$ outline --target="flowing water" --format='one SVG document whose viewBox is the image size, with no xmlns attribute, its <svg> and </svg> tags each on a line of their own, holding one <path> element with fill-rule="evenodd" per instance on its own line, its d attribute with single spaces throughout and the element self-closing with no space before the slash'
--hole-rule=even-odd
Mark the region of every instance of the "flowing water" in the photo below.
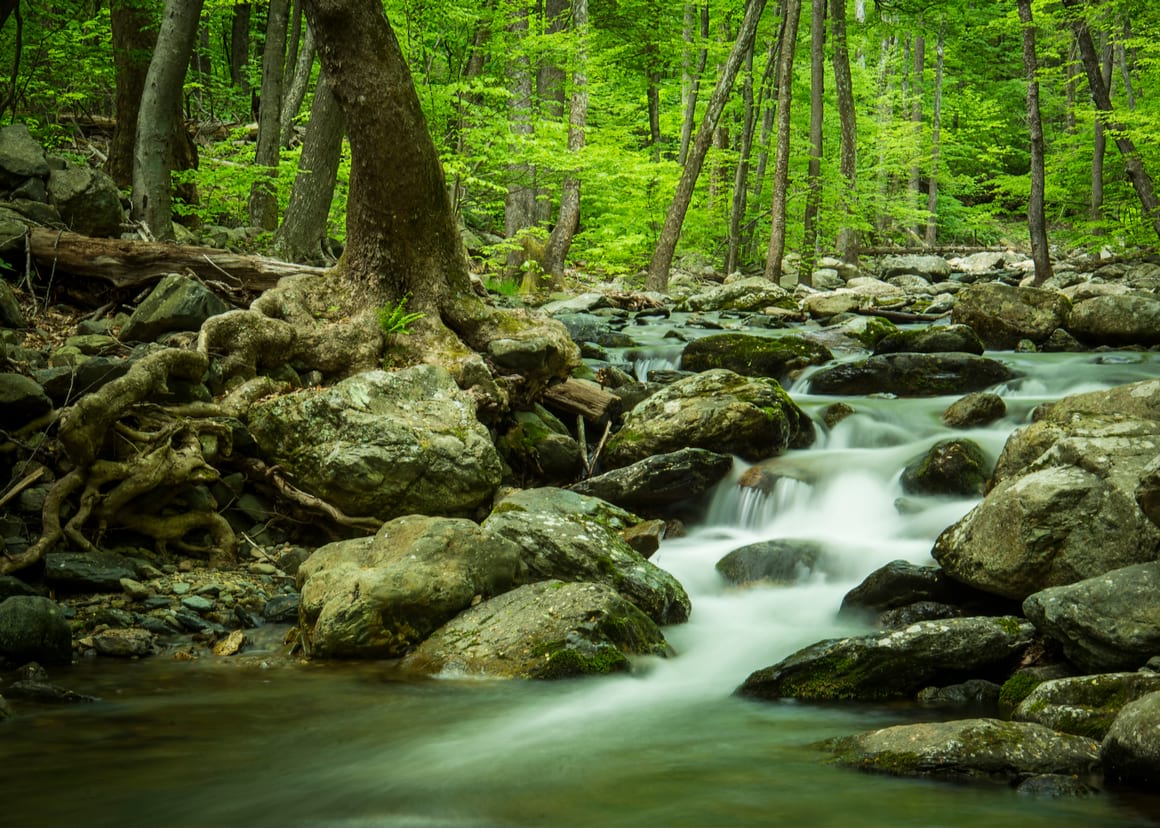
<svg viewBox="0 0 1160 829">
<path fill-rule="evenodd" d="M 55 681 L 103 699 L 95 704 L 56 708 L 18 703 L 18 716 L 0 726 L 0 825 L 130 825 L 1156 825 L 1160 800 L 1129 792 L 1060 800 L 1025 797 L 1004 786 L 964 786 L 867 775 L 826 765 L 816 741 L 894 723 L 961 716 L 963 712 L 898 706 L 823 706 L 741 700 L 732 691 L 751 673 L 818 639 L 864 632 L 835 615 L 844 593 L 871 571 L 894 558 L 927 564 L 934 537 L 975 503 L 967 499 L 907 498 L 899 510 L 901 468 L 939 439 L 967 433 L 994 459 L 1008 434 L 1039 402 L 1160 374 L 1152 355 L 1001 355 L 1025 375 L 1001 389 L 1011 412 L 1005 421 L 983 430 L 955 433 L 940 425 L 939 414 L 952 399 L 901 400 L 879 397 L 851 400 L 857 411 L 807 450 L 790 453 L 779 463 L 795 473 L 764 496 L 734 485 L 741 469 L 720 486 L 687 537 L 665 541 L 653 560 L 679 577 L 694 601 L 691 621 L 665 630 L 678 656 L 641 661 L 631 675 L 549 683 L 454 680 L 408 681 L 386 664 L 290 664 L 252 654 L 242 659 L 81 664 L 53 675 Z M 715 561 L 742 544 L 773 538 L 816 539 L 827 550 L 817 571 L 791 587 L 728 588 L 716 574 Z M 807 377 L 792 393 L 814 415 L 835 399 L 810 396 Z"/>
</svg>

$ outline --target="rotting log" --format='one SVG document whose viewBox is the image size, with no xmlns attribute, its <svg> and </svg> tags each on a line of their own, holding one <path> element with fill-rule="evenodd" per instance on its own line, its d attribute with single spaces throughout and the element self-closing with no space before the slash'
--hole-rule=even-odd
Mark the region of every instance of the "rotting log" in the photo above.
<svg viewBox="0 0 1160 829">
<path fill-rule="evenodd" d="M 602 423 L 611 415 L 615 414 L 620 401 L 619 397 L 595 384 L 569 379 L 548 387 L 543 394 L 542 401 L 547 407 L 575 415 L 581 415 L 591 423 Z"/>
<path fill-rule="evenodd" d="M 238 254 L 214 248 L 167 243 L 91 237 L 43 228 L 31 228 L 28 241 L 31 258 L 43 272 L 66 273 L 100 279 L 118 288 L 152 284 L 170 273 L 189 273 L 208 282 L 222 283 L 229 288 L 257 292 L 271 288 L 284 276 L 306 273 L 323 274 L 327 269 L 297 264 L 262 256 Z"/>
</svg>

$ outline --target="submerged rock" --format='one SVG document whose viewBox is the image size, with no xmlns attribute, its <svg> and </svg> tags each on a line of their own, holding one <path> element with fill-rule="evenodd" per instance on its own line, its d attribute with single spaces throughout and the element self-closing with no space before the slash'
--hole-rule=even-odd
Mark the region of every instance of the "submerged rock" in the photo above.
<svg viewBox="0 0 1160 829">
<path fill-rule="evenodd" d="M 1038 724 L 1009 722 L 993 719 L 977 718 L 941 723 L 924 723 L 896 726 L 827 741 L 821 745 L 833 753 L 835 763 L 868 771 L 907 777 L 922 777 L 964 782 L 1017 782 L 1032 776 L 1046 774 L 1091 775 L 1099 769 L 1099 746 L 1094 740 L 1058 733 Z"/>
<path fill-rule="evenodd" d="M 1160 692 L 1154 692 L 1125 705 L 1113 723 L 1101 745 L 1101 756 L 1103 761 L 1106 781 L 1132 785 L 1154 792 L 1160 783 L 1160 739 L 1156 738 L 1160 730 Z"/>
<path fill-rule="evenodd" d="M 738 333 L 726 333 L 699 338 L 688 344 L 681 356 L 681 369 L 700 372 L 712 369 L 728 369 L 744 376 L 771 377 L 784 384 L 795 373 L 809 366 L 825 364 L 834 358 L 829 349 L 811 340 L 792 335 L 772 337 Z"/>
<path fill-rule="evenodd" d="M 938 442 L 923 455 L 906 465 L 901 476 L 902 490 L 908 494 L 970 497 L 983 495 L 989 473 L 989 465 L 982 449 L 974 441 L 963 439 L 951 439 Z"/>
<path fill-rule="evenodd" d="M 532 679 L 554 679 L 627 671 L 630 667 L 629 655 L 669 656 L 672 652 L 658 626 L 635 606 L 607 585 L 551 580 L 523 586 L 469 609 L 434 633 L 400 664 L 403 669 L 428 674 L 483 676 Z"/>
<path fill-rule="evenodd" d="M 702 496 L 727 475 L 733 466 L 732 456 L 697 448 L 686 448 L 674 452 L 651 456 L 628 466 L 612 470 L 569 486 L 574 492 L 599 498 L 629 510 L 661 509 L 679 502 Z"/>
<path fill-rule="evenodd" d="M 732 551 L 717 562 L 716 569 L 730 584 L 743 586 L 759 582 L 769 582 L 777 584 L 791 584 L 814 572 L 819 567 L 825 548 L 816 542 L 805 540 L 778 539 L 750 544 Z"/>
<path fill-rule="evenodd" d="M 981 390 L 1013 378 L 1014 372 L 1001 362 L 973 354 L 952 352 L 928 354 L 902 352 L 873 356 L 863 361 L 841 364 L 821 370 L 810 376 L 810 392 L 817 394 L 832 394 L 843 395 L 889 393 L 904 397 L 920 397 L 959 394 Z"/>
</svg>

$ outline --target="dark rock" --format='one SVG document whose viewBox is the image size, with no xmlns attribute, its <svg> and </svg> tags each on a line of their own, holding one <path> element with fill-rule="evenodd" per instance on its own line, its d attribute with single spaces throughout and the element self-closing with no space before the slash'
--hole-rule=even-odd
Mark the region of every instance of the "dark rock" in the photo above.
<svg viewBox="0 0 1160 829">
<path fill-rule="evenodd" d="M 1062 327 L 1071 307 L 1070 299 L 1058 292 L 1037 288 L 1013 287 L 997 283 L 974 284 L 959 293 L 952 313 L 952 322 L 971 326 L 988 349 L 1012 349 L 1024 338 L 1038 344 L 1044 342 L 1056 329 Z"/>
<path fill-rule="evenodd" d="M 923 621 L 961 617 L 966 615 L 962 607 L 950 604 L 928 601 L 919 601 L 881 612 L 877 617 L 876 623 L 878 627 L 888 630 L 908 626 Z"/>
<path fill-rule="evenodd" d="M 675 452 L 653 455 L 630 465 L 616 469 L 571 485 L 569 489 L 580 494 L 596 497 L 630 510 L 660 509 L 685 500 L 702 496 L 729 473 L 733 464 L 733 456 L 696 448 L 685 448 Z"/>
<path fill-rule="evenodd" d="M 41 386 L 34 380 L 23 375 L 11 373 L 0 373 L 0 429 L 17 430 L 52 410 L 52 402 Z"/>
<path fill-rule="evenodd" d="M 578 442 L 558 419 L 542 406 L 537 405 L 532 411 L 522 411 L 514 413 L 515 423 L 496 442 L 497 447 L 512 467 L 523 472 L 529 478 L 550 483 L 569 482 L 575 479 L 582 466 L 581 450 Z"/>
<path fill-rule="evenodd" d="M 72 656 L 72 642 L 71 631 L 61 606 L 49 599 L 37 596 L 13 596 L 0 601 L 0 661 L 19 663 L 33 660 L 47 664 L 69 664 Z"/>
<path fill-rule="evenodd" d="M 181 605 L 185 608 L 203 616 L 214 608 L 215 604 L 213 600 L 198 595 L 182 597 Z"/>
<path fill-rule="evenodd" d="M 952 428 L 966 428 L 989 425 L 1006 416 L 1007 411 L 1006 404 L 1000 396 L 992 392 L 973 392 L 952 403 L 943 413 L 941 418 L 943 423 Z"/>
<path fill-rule="evenodd" d="M 34 371 L 34 376 L 57 406 L 63 406 L 74 402 L 80 395 L 94 392 L 108 383 L 125 375 L 133 364 L 133 360 L 116 357 L 94 356 L 69 365 L 51 367 Z"/>
<path fill-rule="evenodd" d="M 646 559 L 650 558 L 660 547 L 660 542 L 664 539 L 666 532 L 666 522 L 658 519 L 644 521 L 637 525 L 622 531 L 621 536 L 630 547 Z"/>
<path fill-rule="evenodd" d="M 918 354 L 906 352 L 873 356 L 861 362 L 844 363 L 818 371 L 810 377 L 809 388 L 812 393 L 849 395 L 860 394 L 889 393 L 904 397 L 918 397 L 965 393 L 984 389 L 1013 378 L 1014 372 L 1001 362 L 973 354 L 955 353 Z"/>
<path fill-rule="evenodd" d="M 997 683 L 979 679 L 972 679 L 962 683 L 941 687 L 929 687 L 919 692 L 917 701 L 931 705 L 966 707 L 967 706 L 992 706 L 997 703 L 1001 688 Z"/>
<path fill-rule="evenodd" d="M 1101 751 L 1106 781 L 1131 785 L 1154 792 L 1160 783 L 1160 741 L 1155 737 L 1160 728 L 1160 692 L 1153 692 L 1124 706 L 1110 728 L 1101 745 Z"/>
<path fill-rule="evenodd" d="M 81 592 L 121 592 L 121 579 L 137 577 L 137 569 L 132 561 L 116 553 L 95 551 L 84 553 L 61 552 L 45 555 L 45 580 L 55 588 Z"/>
<path fill-rule="evenodd" d="M 903 560 L 896 560 L 885 565 L 869 574 L 861 583 L 846 594 L 841 604 L 840 613 L 862 612 L 879 613 L 924 602 L 979 608 L 983 605 L 994 606 L 994 599 L 951 579 L 938 567 L 915 565 Z"/>
<path fill-rule="evenodd" d="M 125 218 L 117 186 L 107 174 L 94 168 L 71 166 L 63 170 L 54 170 L 49 174 L 47 192 L 50 203 L 57 208 L 63 221 L 74 231 L 83 235 L 97 237 L 118 236 Z"/>
<path fill-rule="evenodd" d="M 175 331 L 197 331 L 207 318 L 230 310 L 228 305 L 197 280 L 178 274 L 170 274 L 164 277 L 136 309 L 120 333 L 120 337 L 124 342 L 152 341 L 162 334 Z"/>
<path fill-rule="evenodd" d="M 799 540 L 779 539 L 750 544 L 732 551 L 716 563 L 716 569 L 729 583 L 742 586 L 759 582 L 770 582 L 778 584 L 791 584 L 812 573 L 817 568 L 824 553 L 824 547 L 816 542 Z"/>
<path fill-rule="evenodd" d="M 628 348 L 636 344 L 633 338 L 613 328 L 608 319 L 587 313 L 561 313 L 554 316 L 568 330 L 569 334 L 577 344 L 590 342 L 606 348 Z"/>
<path fill-rule="evenodd" d="M 933 326 L 923 329 L 899 330 L 884 337 L 875 344 L 873 351 L 874 355 L 905 352 L 932 353 L 958 352 L 982 355 L 984 351 L 983 343 L 975 332 L 968 326 L 959 324 L 947 326 Z"/>
<path fill-rule="evenodd" d="M 827 428 L 831 429 L 843 420 L 856 413 L 855 409 L 847 403 L 841 402 L 831 404 L 823 409 L 821 415 L 823 423 Z"/>
<path fill-rule="evenodd" d="M 55 684 L 34 680 L 20 680 L 9 685 L 5 690 L 5 694 L 14 699 L 20 699 L 40 703 L 56 704 L 61 703 L 83 703 L 100 701 L 97 697 L 78 693 Z"/>
<path fill-rule="evenodd" d="M 268 622 L 283 623 L 295 623 L 298 618 L 300 596 L 296 593 L 275 596 L 268 600 L 263 610 L 263 616 Z"/>
<path fill-rule="evenodd" d="M 1026 779 L 1016 787 L 1016 792 L 1021 795 L 1042 798 L 1084 797 L 1099 794 L 1099 789 L 1074 775 L 1064 774 L 1038 774 Z"/>
<path fill-rule="evenodd" d="M 22 329 L 27 327 L 27 322 L 20 308 L 15 295 L 6 281 L 0 277 L 0 328 Z"/>
<path fill-rule="evenodd" d="M 727 369 L 745 376 L 770 377 L 783 383 L 808 366 L 825 364 L 833 359 L 832 352 L 822 344 L 797 336 L 768 337 L 739 333 L 726 333 L 699 338 L 688 344 L 681 357 L 681 369 L 698 372 L 714 369 Z"/>
<path fill-rule="evenodd" d="M 20 579 L 10 575 L 0 574 L 0 601 L 13 596 L 37 596 L 42 594 Z"/>
<path fill-rule="evenodd" d="M 904 492 L 916 495 L 935 495 L 968 497 L 984 495 L 990 468 L 982 449 L 975 442 L 964 439 L 951 439 L 938 442 L 923 455 L 905 466 L 901 476 L 901 484 Z"/>
<path fill-rule="evenodd" d="M 19 122 L 0 128 L 0 185 L 6 188 L 18 187 L 26 179 L 32 177 L 47 178 L 50 172 L 44 149 L 32 137 L 27 127 Z"/>
</svg>

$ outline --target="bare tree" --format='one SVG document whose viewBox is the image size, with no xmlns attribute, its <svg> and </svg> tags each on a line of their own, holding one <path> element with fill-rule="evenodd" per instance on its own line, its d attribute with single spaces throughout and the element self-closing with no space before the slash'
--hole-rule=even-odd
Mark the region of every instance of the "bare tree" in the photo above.
<svg viewBox="0 0 1160 829">
<path fill-rule="evenodd" d="M 1028 214 L 1032 254 L 1035 270 L 1034 283 L 1041 286 L 1052 274 L 1044 207 L 1045 190 L 1044 141 L 1039 104 L 1039 86 L 1037 76 L 1037 60 L 1031 0 L 1017 0 L 1019 17 L 1023 26 L 1022 45 L 1023 60 L 1028 85 L 1026 101 L 1030 140 L 1031 186 Z"/>
<path fill-rule="evenodd" d="M 831 0 L 830 12 L 832 41 L 832 58 L 838 114 L 840 125 L 840 170 L 843 181 L 843 205 L 847 218 L 852 214 L 852 204 L 856 190 L 857 152 L 857 122 L 847 41 L 846 14 L 845 0 Z M 857 258 L 857 234 L 847 222 L 839 229 L 837 244 L 838 251 L 845 261 L 854 262 Z"/>
<path fill-rule="evenodd" d="M 801 8 L 801 0 L 785 0 L 785 28 L 779 60 L 779 90 L 777 108 L 777 149 L 773 179 L 773 191 L 770 239 L 764 273 L 765 277 L 776 284 L 780 283 L 782 275 L 782 259 L 785 249 L 787 217 L 786 212 L 790 147 L 790 110 L 792 102 L 792 72 Z"/>
<path fill-rule="evenodd" d="M 809 129 L 810 151 L 807 176 L 807 197 L 804 218 L 804 237 L 798 283 L 812 287 L 812 277 L 817 251 L 818 223 L 822 192 L 821 165 L 824 149 L 823 129 L 824 85 L 824 61 L 826 0 L 812 0 L 811 23 L 811 84 Z"/>
<path fill-rule="evenodd" d="M 252 184 L 249 202 L 250 223 L 265 230 L 274 230 L 277 226 L 278 207 L 274 182 L 280 157 L 280 117 L 285 69 L 285 53 L 289 14 L 289 0 L 270 0 L 265 44 L 263 53 L 261 93 L 255 163 L 264 169 L 264 174 Z"/>
</svg>

